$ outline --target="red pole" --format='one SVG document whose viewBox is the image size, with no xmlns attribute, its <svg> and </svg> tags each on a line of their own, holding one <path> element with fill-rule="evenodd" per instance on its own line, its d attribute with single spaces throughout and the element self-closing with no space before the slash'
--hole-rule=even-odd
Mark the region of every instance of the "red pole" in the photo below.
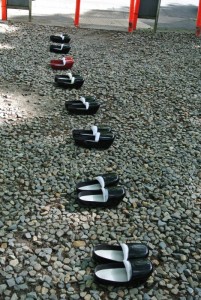
<svg viewBox="0 0 201 300">
<path fill-rule="evenodd" d="M 2 20 L 5 21 L 7 20 L 7 0 L 2 0 Z"/>
<path fill-rule="evenodd" d="M 128 32 L 132 32 L 133 30 L 133 24 L 134 10 L 134 4 L 135 0 L 130 0 L 130 6 L 129 17 L 129 21 Z"/>
<path fill-rule="evenodd" d="M 76 0 L 76 4 L 75 15 L 74 24 L 75 26 L 79 26 L 80 11 L 80 4 L 81 0 Z"/>
<path fill-rule="evenodd" d="M 199 2 L 197 17 L 196 28 L 196 36 L 200 36 L 201 32 L 201 0 Z"/>
<path fill-rule="evenodd" d="M 133 30 L 136 30 L 137 24 L 138 15 L 139 11 L 140 4 L 140 0 L 136 0 L 135 3 L 134 11 L 133 22 Z"/>
</svg>

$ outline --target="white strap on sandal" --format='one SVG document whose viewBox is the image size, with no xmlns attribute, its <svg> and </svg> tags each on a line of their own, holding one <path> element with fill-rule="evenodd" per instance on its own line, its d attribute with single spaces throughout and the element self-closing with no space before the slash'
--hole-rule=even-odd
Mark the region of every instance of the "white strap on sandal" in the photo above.
<svg viewBox="0 0 201 300">
<path fill-rule="evenodd" d="M 66 58 L 64 56 L 62 59 L 63 67 L 66 63 Z"/>
<path fill-rule="evenodd" d="M 73 84 L 75 80 L 75 76 L 74 78 L 71 73 L 69 73 L 67 74 L 70 80 L 71 80 L 71 84 Z"/>
<path fill-rule="evenodd" d="M 63 41 L 64 39 L 65 38 L 63 34 L 60 35 L 60 36 Z"/>
<path fill-rule="evenodd" d="M 108 198 L 108 190 L 104 188 L 102 188 L 103 198 L 103 202 L 107 202 Z"/>
<path fill-rule="evenodd" d="M 95 135 L 95 142 L 99 142 L 100 136 L 100 132 L 97 132 Z"/>
<path fill-rule="evenodd" d="M 124 260 L 127 261 L 128 259 L 129 250 L 127 245 L 123 243 L 120 243 L 121 248 L 122 248 Z"/>
<path fill-rule="evenodd" d="M 94 178 L 100 183 L 98 184 L 100 184 L 102 189 L 105 188 L 105 182 L 102 176 L 98 176 Z"/>
<path fill-rule="evenodd" d="M 80 97 L 80 101 L 85 105 L 86 109 L 87 111 L 89 107 L 89 102 L 86 102 L 86 99 L 84 97 Z"/>
<path fill-rule="evenodd" d="M 63 50 L 64 44 L 61 44 L 61 46 L 60 50 Z"/>
<path fill-rule="evenodd" d="M 80 99 L 80 101 L 84 104 L 86 101 L 85 97 L 81 96 Z"/>
<path fill-rule="evenodd" d="M 127 279 L 129 282 L 132 276 L 132 269 L 131 264 L 128 260 L 124 260 L 123 262 L 126 270 L 127 275 Z"/>
<path fill-rule="evenodd" d="M 93 135 L 97 135 L 96 134 L 98 131 L 98 127 L 94 125 L 93 126 L 92 124 L 91 129 L 93 133 Z"/>
</svg>

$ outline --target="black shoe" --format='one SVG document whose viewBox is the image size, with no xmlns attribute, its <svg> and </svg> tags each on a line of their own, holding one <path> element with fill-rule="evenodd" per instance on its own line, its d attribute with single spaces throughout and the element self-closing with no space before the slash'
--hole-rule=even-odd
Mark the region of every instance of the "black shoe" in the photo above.
<svg viewBox="0 0 201 300">
<path fill-rule="evenodd" d="M 102 190 L 88 191 L 83 191 L 79 193 L 78 194 L 78 203 L 81 205 L 89 207 L 87 208 L 94 207 L 116 207 L 123 199 L 125 195 L 125 191 L 123 187 L 113 187 L 111 188 L 103 188 Z"/>
<path fill-rule="evenodd" d="M 96 102 L 96 99 L 94 97 L 88 96 L 84 96 L 86 97 L 81 96 L 79 100 L 74 100 L 66 101 L 65 104 L 66 110 L 68 106 L 68 105 L 75 104 L 73 103 L 78 103 L 83 102 L 81 103 L 88 102 Z"/>
<path fill-rule="evenodd" d="M 100 106 L 100 104 L 94 101 L 92 102 L 86 102 L 84 103 L 80 101 L 76 103 L 75 102 L 67 105 L 66 103 L 65 105 L 66 109 L 71 113 L 81 115 L 91 115 L 95 114 L 98 110 Z"/>
<path fill-rule="evenodd" d="M 103 134 L 99 132 L 97 132 L 94 136 L 93 134 L 87 135 L 82 135 L 84 134 L 74 136 L 75 144 L 86 148 L 106 149 L 108 149 L 112 144 L 115 137 L 112 133 Z"/>
<path fill-rule="evenodd" d="M 148 248 L 145 244 L 137 243 L 121 243 L 123 244 L 115 245 L 101 244 L 94 247 L 93 252 L 93 258 L 100 263 L 123 262 L 124 260 L 145 258 L 147 257 L 149 253 L 149 249 Z"/>
<path fill-rule="evenodd" d="M 56 45 L 50 45 L 50 52 L 58 53 L 63 54 L 68 54 L 71 48 L 72 47 L 68 44 L 63 45 L 65 44 L 58 45 L 54 44 Z"/>
<path fill-rule="evenodd" d="M 65 34 L 62 34 L 57 36 L 55 35 L 51 35 L 50 37 L 50 41 L 57 43 L 61 43 L 63 44 L 68 43 L 70 42 L 70 38 L 69 35 Z"/>
<path fill-rule="evenodd" d="M 139 286 L 140 284 L 144 284 L 148 278 L 149 278 L 153 271 L 153 267 L 151 262 L 149 260 L 145 259 L 138 260 L 132 259 L 134 260 L 128 260 L 123 262 L 98 265 L 95 269 L 95 278 L 96 282 L 101 284 L 108 285 L 127 285 L 135 287 Z"/>
<path fill-rule="evenodd" d="M 98 126 L 94 125 L 90 127 L 92 128 L 88 130 L 82 129 L 76 129 L 72 131 L 74 139 L 76 136 L 83 135 L 94 135 L 98 132 L 101 132 L 99 133 L 104 134 L 111 133 L 111 128 L 107 126 L 99 125 Z"/>
<path fill-rule="evenodd" d="M 93 180 L 87 180 L 83 182 L 79 182 L 76 187 L 78 192 L 85 191 L 91 191 L 100 190 L 103 188 L 112 186 L 118 183 L 119 179 L 118 175 L 117 175 L 114 173 L 109 173 L 105 174 L 99 175 Z"/>
<path fill-rule="evenodd" d="M 59 86 L 68 89 L 80 89 L 84 82 L 84 79 L 79 75 L 72 74 L 68 74 L 66 75 L 56 75 L 55 78 L 55 83 Z"/>
</svg>

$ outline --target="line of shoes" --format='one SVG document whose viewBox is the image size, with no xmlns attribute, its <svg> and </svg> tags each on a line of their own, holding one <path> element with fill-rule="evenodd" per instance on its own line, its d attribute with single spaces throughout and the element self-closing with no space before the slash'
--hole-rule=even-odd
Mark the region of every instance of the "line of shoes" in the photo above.
<svg viewBox="0 0 201 300">
<path fill-rule="evenodd" d="M 74 130 L 73 133 L 73 137 L 76 145 L 88 148 L 104 149 L 108 149 L 112 144 L 114 140 L 115 136 L 111 131 L 111 128 L 107 127 L 99 126 L 99 127 L 93 125 L 91 130 L 86 129 Z M 96 113 L 100 107 L 100 103 L 96 101 L 95 97 L 87 96 L 85 97 L 81 96 L 79 100 L 73 100 L 65 102 L 65 107 L 70 113 L 82 115 L 92 115 Z M 84 81 L 80 75 L 68 73 L 67 75 L 55 75 L 55 81 L 58 86 L 63 87 L 70 89 L 78 89 L 83 85 Z M 65 34 L 58 35 L 50 35 L 50 41 L 57 43 L 50 45 L 50 51 L 57 53 L 68 53 L 71 48 L 69 44 L 70 40 L 69 35 Z M 51 67 L 55 70 L 63 70 L 72 68 L 74 61 L 72 57 L 67 56 L 59 60 L 52 59 L 50 63 Z"/>
<path fill-rule="evenodd" d="M 121 243 L 123 244 L 115 245 L 101 244 L 94 247 L 92 256 L 94 260 L 101 264 L 96 266 L 95 271 L 95 278 L 96 282 L 106 285 L 119 285 L 138 286 L 145 283 L 148 278 L 149 278 L 153 271 L 153 266 L 151 262 L 147 258 L 149 254 L 149 249 L 145 244 L 139 243 Z"/>
<path fill-rule="evenodd" d="M 65 75 L 56 75 L 55 78 L 55 83 L 59 86 L 68 89 L 80 89 L 84 82 L 84 79 L 79 75 L 69 73 Z M 50 37 L 50 41 L 51 41 L 57 44 L 54 44 L 50 45 L 50 52 L 58 53 L 62 54 L 66 54 L 70 51 L 71 47 L 69 43 L 70 39 L 69 35 L 61 34 L 60 36 L 52 35 Z M 51 60 L 50 64 L 53 69 L 60 70 L 64 70 L 71 69 L 74 63 L 74 61 L 72 57 L 66 56 L 61 59 L 57 60 Z"/>
<path fill-rule="evenodd" d="M 149 252 L 148 247 L 143 244 L 129 243 L 131 244 L 110 245 L 104 244 L 95 246 L 93 250 L 93 259 L 100 263 L 95 269 L 95 279 L 98 283 L 105 284 L 120 285 L 118 284 L 136 286 L 144 284 L 153 271 L 152 263 L 147 259 Z M 78 183 L 76 187 L 77 193 L 77 200 L 80 205 L 90 208 L 97 207 L 116 207 L 123 199 L 125 195 L 125 190 L 123 186 L 118 186 L 119 178 L 115 173 L 101 174 L 92 180 L 87 179 L 83 182 Z M 113 143 L 115 136 L 112 132 L 111 128 L 107 126 L 97 126 L 93 125 L 90 129 L 76 129 L 72 131 L 75 144 L 77 145 L 89 148 L 108 149 Z M 72 113 L 83 114 L 95 114 L 100 106 L 94 98 L 89 97 L 82 97 L 78 100 L 66 101 L 65 106 L 68 111 Z M 55 81 L 58 86 L 70 89 L 79 89 L 85 81 L 80 75 L 70 74 L 64 75 L 55 75 Z M 66 54 L 71 50 L 70 43 L 70 36 L 61 34 L 60 36 L 50 35 L 50 40 L 56 44 L 50 46 L 50 52 Z M 72 68 L 74 62 L 72 57 L 65 57 L 60 60 L 51 60 L 51 65 L 53 69 L 58 69 L 63 70 Z"/>
<path fill-rule="evenodd" d="M 66 101 L 65 107 L 70 113 L 77 114 L 81 114 L 92 115 L 96 113 L 99 109 L 100 105 L 94 97 L 87 96 L 89 97 L 82 97 L 78 100 L 70 101 Z M 69 73 L 65 75 L 55 75 L 55 84 L 63 88 L 70 89 L 80 89 L 84 83 L 84 79 L 80 75 L 76 74 Z M 52 35 L 50 37 L 50 41 L 57 44 L 50 45 L 50 52 L 58 53 L 62 54 L 66 54 L 70 51 L 71 47 L 69 43 L 70 39 L 69 35 L 65 34 L 58 35 L 60 36 Z M 70 70 L 74 64 L 74 60 L 72 56 L 65 56 L 60 59 L 54 59 L 50 61 L 50 66 L 55 70 Z"/>
</svg>

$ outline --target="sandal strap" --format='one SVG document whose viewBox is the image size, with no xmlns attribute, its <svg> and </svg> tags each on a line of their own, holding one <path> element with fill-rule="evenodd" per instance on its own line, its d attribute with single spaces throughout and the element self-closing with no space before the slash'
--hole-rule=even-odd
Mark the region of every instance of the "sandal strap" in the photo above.
<svg viewBox="0 0 201 300">
<path fill-rule="evenodd" d="M 94 125 L 93 126 L 92 124 L 91 129 L 93 133 L 94 136 L 98 131 L 98 127 Z"/>
<path fill-rule="evenodd" d="M 104 188 L 102 188 L 103 197 L 103 201 L 106 202 L 107 202 L 108 198 L 108 190 Z"/>
<path fill-rule="evenodd" d="M 71 80 L 71 84 L 73 84 L 75 80 L 75 76 L 74 78 L 73 75 L 70 73 L 67 74 L 70 80 Z"/>
<path fill-rule="evenodd" d="M 101 188 L 105 188 L 105 182 L 103 177 L 102 176 L 98 176 L 94 178 L 99 182 L 99 183 L 101 186 Z"/>
<path fill-rule="evenodd" d="M 80 99 L 80 101 L 84 104 L 86 101 L 85 97 L 81 96 Z"/>
<path fill-rule="evenodd" d="M 63 34 L 60 35 L 60 36 L 63 41 L 64 39 L 65 38 Z"/>
<path fill-rule="evenodd" d="M 95 142 L 99 142 L 100 136 L 100 132 L 97 132 L 95 135 Z"/>
</svg>

